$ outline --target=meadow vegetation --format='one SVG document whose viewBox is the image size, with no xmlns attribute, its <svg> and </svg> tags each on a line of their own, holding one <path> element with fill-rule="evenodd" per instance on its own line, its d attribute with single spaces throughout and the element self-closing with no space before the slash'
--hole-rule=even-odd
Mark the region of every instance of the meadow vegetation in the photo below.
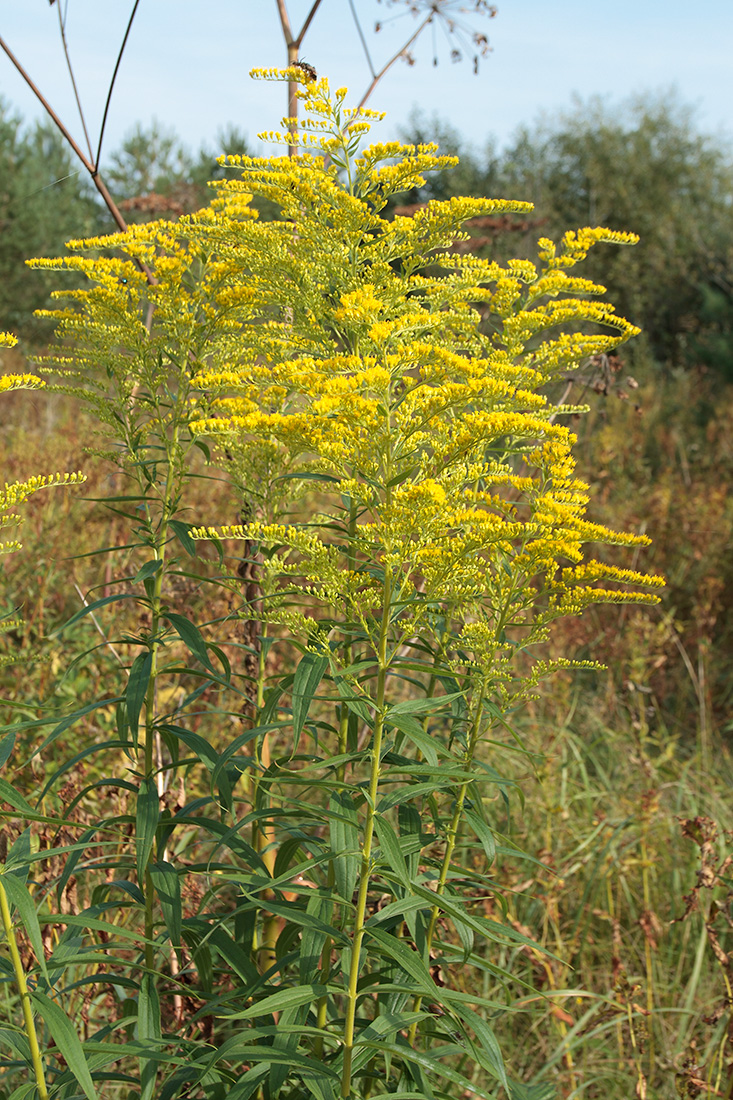
<svg viewBox="0 0 733 1100">
<path fill-rule="evenodd" d="M 671 332 L 659 310 L 646 343 L 598 297 L 601 268 L 614 271 L 634 321 L 631 266 L 628 226 L 566 234 L 550 208 L 435 192 L 451 176 L 450 157 L 422 143 L 362 149 L 341 95 L 298 75 L 311 120 L 301 157 L 263 160 L 239 153 L 205 211 L 167 223 L 143 221 L 123 238 L 97 238 L 35 268 L 66 302 L 49 311 L 59 333 L 45 363 L 56 392 L 3 392 L 4 479 L 12 485 L 39 471 L 84 469 L 86 484 L 23 500 L 22 550 L 6 559 L 1 588 L 6 622 L 2 693 L 7 898 L 16 907 L 2 969 L 4 997 L 2 1096 L 157 1097 L 508 1096 L 521 1100 L 569 1097 L 731 1096 L 730 670 L 731 394 L 724 382 L 723 305 L 709 324 Z M 688 287 L 691 317 L 722 268 L 723 231 L 715 259 Z M 4 371 L 25 375 L 26 357 L 4 349 Z"/>
</svg>

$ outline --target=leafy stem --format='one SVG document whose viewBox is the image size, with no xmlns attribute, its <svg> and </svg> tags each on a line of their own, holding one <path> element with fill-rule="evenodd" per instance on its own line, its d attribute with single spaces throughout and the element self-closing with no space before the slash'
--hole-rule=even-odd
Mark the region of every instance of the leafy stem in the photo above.
<svg viewBox="0 0 733 1100">
<path fill-rule="evenodd" d="M 383 608 L 377 650 L 378 669 L 375 711 L 375 722 L 371 752 L 371 764 L 367 798 L 367 809 L 364 830 L 358 894 L 352 939 L 344 1033 L 344 1051 L 341 1094 L 344 1098 L 351 1096 L 351 1085 L 356 1011 L 361 948 L 365 932 L 365 919 L 372 864 L 372 848 L 380 772 L 382 744 L 384 735 L 386 682 L 389 663 L 387 656 L 387 645 L 392 606 L 392 577 L 390 568 L 385 565 Z"/>
<path fill-rule="evenodd" d="M 150 670 L 145 699 L 144 778 L 149 782 L 153 781 L 154 761 L 157 678 L 159 674 L 158 660 L 160 647 L 160 633 L 163 584 L 169 523 L 174 510 L 175 482 L 180 426 L 176 423 L 167 446 L 167 462 L 159 526 L 153 544 L 153 556 L 159 567 L 154 576 L 150 600 L 151 615 L 150 646 Z M 145 871 L 145 965 L 150 971 L 154 964 L 153 925 L 154 892 L 150 869 L 155 854 L 151 847 Z M 148 505 L 148 522 L 152 524 Z"/>
<path fill-rule="evenodd" d="M 435 893 L 440 897 L 444 892 L 456 844 L 465 801 L 468 784 L 463 780 L 456 795 L 453 811 L 447 831 L 445 849 Z M 470 770 L 479 739 L 486 680 L 482 678 L 467 746 L 463 758 L 463 767 L 466 772 Z M 441 906 L 437 902 L 431 909 L 425 943 L 425 954 L 429 959 Z M 409 1045 L 414 1046 L 418 1021 L 414 1020 L 410 1028 L 408 1038 Z M 413 1007 L 415 1013 L 419 1013 L 423 998 L 422 995 L 416 995 Z"/>
<path fill-rule="evenodd" d="M 7 896 L 0 876 L 0 913 L 21 1000 L 25 1031 L 29 1046 L 40 1100 L 48 1100 L 48 1093 L 45 1081 L 43 1066 L 34 1021 L 29 990 L 16 939 Z"/>
</svg>

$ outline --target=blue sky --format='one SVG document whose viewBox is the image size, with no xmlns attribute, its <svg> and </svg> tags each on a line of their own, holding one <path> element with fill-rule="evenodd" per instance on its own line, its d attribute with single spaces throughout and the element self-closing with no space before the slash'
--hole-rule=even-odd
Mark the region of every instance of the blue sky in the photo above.
<svg viewBox="0 0 733 1100">
<path fill-rule="evenodd" d="M 433 42 L 429 29 L 414 49 L 415 66 L 399 61 L 381 83 L 369 106 L 389 113 L 376 135 L 381 139 L 394 137 L 415 105 L 448 121 L 479 149 L 492 134 L 501 146 L 521 123 L 533 122 L 542 112 L 550 119 L 572 106 L 573 96 L 601 95 L 614 104 L 635 93 L 676 89 L 680 101 L 697 107 L 697 125 L 708 131 L 733 134 L 733 0 L 537 0 L 497 0 L 498 14 L 491 21 L 472 17 L 475 26 L 488 32 L 492 50 L 474 77 L 470 60 L 452 65 L 446 41 L 437 34 L 438 68 L 432 66 Z M 108 153 L 137 120 L 147 124 L 154 117 L 177 132 L 192 149 L 206 141 L 214 149 L 217 130 L 234 123 L 250 135 L 276 127 L 285 108 L 283 86 L 254 83 L 247 74 L 252 67 L 284 64 L 284 49 L 274 0 L 141 0 L 118 80 L 105 139 Z M 75 134 L 81 136 L 60 45 L 56 9 L 45 0 L 0 0 L 0 32 Z M 92 133 L 98 128 L 106 87 L 133 0 L 58 0 L 68 5 L 67 35 Z M 346 84 L 358 100 L 370 79 L 347 0 L 322 0 L 301 54 L 336 86 Z M 408 13 L 395 20 L 406 5 L 382 0 L 353 0 L 378 69 L 417 25 Z M 29 118 L 39 114 L 34 101 L 4 54 L 0 54 L 0 94 Z M 310 6 L 310 0 L 288 0 L 294 26 L 299 25 Z M 376 19 L 385 22 L 381 33 L 373 34 Z"/>
</svg>

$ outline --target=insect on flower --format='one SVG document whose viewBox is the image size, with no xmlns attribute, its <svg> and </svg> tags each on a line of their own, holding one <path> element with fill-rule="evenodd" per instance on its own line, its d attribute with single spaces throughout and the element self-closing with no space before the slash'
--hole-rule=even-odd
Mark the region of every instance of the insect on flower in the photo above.
<svg viewBox="0 0 733 1100">
<path fill-rule="evenodd" d="M 292 63 L 291 67 L 296 67 L 300 69 L 310 82 L 317 80 L 317 71 L 313 66 L 303 60 L 297 60 Z"/>
</svg>

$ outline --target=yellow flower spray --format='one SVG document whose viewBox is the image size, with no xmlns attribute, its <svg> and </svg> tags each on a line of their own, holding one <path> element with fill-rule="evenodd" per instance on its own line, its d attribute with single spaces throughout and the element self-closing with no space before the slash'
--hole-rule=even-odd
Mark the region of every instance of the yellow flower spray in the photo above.
<svg viewBox="0 0 733 1100">
<path fill-rule="evenodd" d="M 391 195 L 422 182 L 422 172 L 451 166 L 433 147 L 358 146 L 368 125 L 344 107 L 344 88 L 331 99 L 325 79 L 300 91 L 307 117 L 298 135 L 268 133 L 267 139 L 299 144 L 303 151 L 291 159 L 229 158 L 243 178 L 219 184 L 222 204 L 251 191 L 278 203 L 283 220 L 264 224 L 211 225 L 249 299 L 251 327 L 226 364 L 204 369 L 195 382 L 205 393 L 193 430 L 218 438 L 230 456 L 269 446 L 275 474 L 319 478 L 319 514 L 300 524 L 273 515 L 239 526 L 197 530 L 194 537 L 236 537 L 258 545 L 268 554 L 267 617 L 301 637 L 307 649 L 326 658 L 346 712 L 358 702 L 372 717 L 368 749 L 347 759 L 354 778 L 344 788 L 363 811 L 356 909 L 342 899 L 349 938 L 341 956 L 345 1007 L 341 1060 L 342 1097 L 351 1096 L 359 1039 L 358 1013 L 371 889 L 383 889 L 389 842 L 375 852 L 375 829 L 388 830 L 385 818 L 409 740 L 417 752 L 411 775 L 438 764 L 403 699 L 408 670 L 426 677 L 425 652 L 432 653 L 431 685 L 452 686 L 463 701 L 463 729 L 448 759 L 456 769 L 442 857 L 436 866 L 420 954 L 429 960 L 443 903 L 479 744 L 556 667 L 598 667 L 586 662 L 537 660 L 519 677 L 515 660 L 546 640 L 551 622 L 598 602 L 654 602 L 663 579 L 584 558 L 586 544 L 642 546 L 647 538 L 608 530 L 585 519 L 588 487 L 575 476 L 571 432 L 556 416 L 581 410 L 549 405 L 546 387 L 581 359 L 609 349 L 637 332 L 607 304 L 593 300 L 605 289 L 568 273 L 597 243 L 633 244 L 634 235 L 587 228 L 540 244 L 540 268 L 526 260 L 500 265 L 452 250 L 466 218 L 528 208 L 528 204 L 472 198 L 429 203 L 411 218 L 386 216 Z M 291 607 L 294 577 L 313 600 L 306 615 Z M 411 1045 L 419 1029 L 423 994 L 416 991 L 408 1036 Z M 439 699 L 415 707 L 415 713 L 442 706 Z M 257 75 L 292 80 L 291 70 Z M 611 331 L 590 334 L 580 327 L 589 323 Z"/>
<path fill-rule="evenodd" d="M 236 902 L 198 914 L 190 932 L 193 953 L 209 938 L 246 984 L 217 1001 L 217 1027 L 240 1028 L 242 1037 L 182 1054 L 166 1096 L 185 1080 L 233 1082 L 244 1094 L 350 1096 L 399 1091 L 429 1095 L 426 1070 L 456 1090 L 494 1095 L 454 1068 L 455 1054 L 470 1058 L 508 1091 L 512 1088 L 485 1015 L 499 1009 L 450 981 L 438 986 L 431 971 L 436 955 L 448 976 L 476 956 L 474 935 L 504 944 L 528 942 L 518 931 L 475 912 L 463 887 L 467 880 L 500 897 L 502 885 L 491 877 L 498 800 L 509 797 L 493 758 L 508 734 L 521 752 L 511 714 L 555 669 L 598 665 L 542 656 L 553 622 L 601 601 L 653 603 L 662 580 L 593 557 L 591 546 L 644 546 L 648 538 L 609 530 L 587 519 L 588 487 L 576 474 L 567 416 L 585 410 L 551 405 L 552 384 L 585 357 L 607 351 L 636 332 L 574 268 L 596 244 L 632 245 L 634 236 L 592 227 L 540 242 L 539 262 L 513 261 L 504 266 L 456 248 L 468 218 L 530 209 L 527 203 L 465 197 L 427 204 L 411 217 L 391 216 L 392 197 L 456 162 L 432 145 L 361 144 L 377 113 L 347 108 L 345 92 L 293 69 L 259 71 L 260 78 L 299 81 L 305 117 L 295 131 L 260 136 L 294 146 L 296 156 L 228 158 L 237 176 L 219 183 L 212 205 L 176 223 L 150 223 L 113 238 L 73 243 L 78 255 L 37 265 L 83 271 L 92 286 L 70 293 L 72 307 L 53 312 L 70 344 L 47 361 L 93 402 L 132 472 L 145 470 L 150 560 L 141 570 L 153 624 L 131 672 L 146 731 L 137 821 L 148 839 L 138 851 L 138 882 L 145 895 L 145 983 L 157 968 L 150 815 L 154 736 L 180 737 L 210 771 L 213 800 L 229 826 L 206 824 L 226 851 L 216 880 L 236 887 Z M 242 523 L 222 525 L 208 515 L 186 537 L 243 540 L 248 584 L 240 615 L 258 622 L 257 665 L 243 732 L 222 747 L 157 713 L 154 687 L 164 648 L 175 629 L 203 662 L 204 641 L 167 608 L 164 582 L 190 447 L 210 444 L 242 495 Z M 476 839 L 489 859 L 485 874 L 457 858 L 467 835 Z M 274 203 L 280 216 L 265 223 L 251 211 L 252 194 Z M 167 1070 L 147 1062 L 146 1097 Z"/>
</svg>

